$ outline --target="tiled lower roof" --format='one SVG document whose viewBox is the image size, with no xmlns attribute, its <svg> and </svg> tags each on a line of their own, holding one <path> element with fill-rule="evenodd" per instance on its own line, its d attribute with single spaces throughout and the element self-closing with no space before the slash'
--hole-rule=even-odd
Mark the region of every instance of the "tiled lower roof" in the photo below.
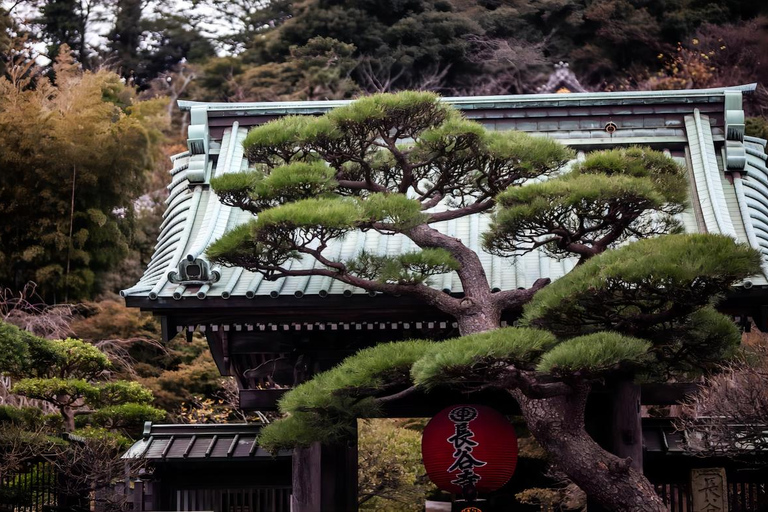
<svg viewBox="0 0 768 512">
<path fill-rule="evenodd" d="M 668 97 L 654 92 L 639 103 L 634 100 L 622 106 L 621 101 L 563 102 L 567 107 L 555 105 L 547 118 L 485 116 L 477 119 L 492 129 L 515 128 L 557 138 L 577 149 L 596 148 L 594 141 L 601 140 L 604 147 L 634 144 L 649 144 L 659 149 L 670 148 L 673 156 L 688 169 L 691 185 L 691 207 L 681 218 L 687 232 L 723 233 L 759 249 L 768 259 L 768 170 L 766 166 L 765 141 L 747 137 L 742 144 L 746 153 L 746 165 L 742 172 L 726 172 L 726 157 L 723 150 L 727 120 L 722 102 L 707 101 L 693 108 L 687 101 L 671 102 Z M 202 156 L 190 138 L 190 151 L 174 156 L 166 210 L 155 252 L 143 276 L 135 286 L 121 292 L 124 296 L 149 300 L 216 299 L 293 296 L 362 295 L 368 292 L 325 277 L 294 277 L 268 281 L 258 274 L 239 268 L 215 268 L 207 281 L 173 282 L 180 262 L 204 258 L 205 249 L 226 231 L 252 218 L 250 213 L 223 205 L 208 185 L 211 177 L 247 169 L 248 163 L 243 154 L 242 142 L 248 129 L 239 125 L 243 118 L 234 116 L 216 119 L 223 130 L 220 140 L 210 138 L 205 141 L 206 152 Z M 501 258 L 480 250 L 481 235 L 490 221 L 486 215 L 476 215 L 433 225 L 440 231 L 460 239 L 479 253 L 492 289 L 505 290 L 531 286 L 535 280 L 543 277 L 557 279 L 573 268 L 574 259 L 557 260 L 538 250 L 519 257 Z M 361 250 L 392 255 L 415 248 L 405 236 L 384 236 L 374 231 L 354 233 L 328 247 L 326 255 L 346 261 Z M 462 293 L 461 284 L 455 272 L 431 278 L 429 285 L 451 293 Z M 224 113 L 237 111 L 234 106 L 218 107 L 215 113 L 204 112 L 203 121 L 193 110 L 193 126 L 204 126 L 204 136 L 208 137 L 208 123 Z M 608 134 L 600 125 L 606 118 L 618 126 L 616 133 Z M 259 105 L 268 110 L 270 104 L 249 104 L 241 107 L 242 112 L 251 113 Z M 311 258 L 293 262 L 294 268 L 307 268 L 314 263 Z M 749 285 L 768 286 L 764 275 L 753 277 Z M 701 91 L 692 91 L 690 98 L 677 92 L 675 96 L 685 99 L 705 97 Z M 595 109 L 605 109 L 604 118 L 589 113 Z M 607 98 L 611 95 L 592 93 L 589 98 Z M 713 90 L 712 99 L 724 94 L 721 90 Z M 226 128 L 220 122 L 226 120 L 230 123 Z M 315 104 L 296 104 L 317 108 Z M 475 105 L 489 106 L 481 101 Z"/>
<path fill-rule="evenodd" d="M 258 446 L 257 437 L 261 430 L 261 424 L 180 424 L 154 425 L 149 422 L 145 426 L 143 437 L 133 445 L 121 458 L 128 459 L 141 459 L 166 461 L 173 460 L 255 459 L 273 459 L 272 455 Z M 278 458 L 290 456 L 290 452 L 282 451 L 277 454 Z"/>
</svg>

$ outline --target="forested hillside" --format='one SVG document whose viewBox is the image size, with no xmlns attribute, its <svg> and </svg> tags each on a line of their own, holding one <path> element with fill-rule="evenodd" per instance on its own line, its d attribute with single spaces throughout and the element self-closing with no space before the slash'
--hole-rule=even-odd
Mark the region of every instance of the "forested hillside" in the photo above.
<svg viewBox="0 0 768 512">
<path fill-rule="evenodd" d="M 757 0 L 728 1 L 548 0 L 314 0 L 265 2 L 261 0 L 190 0 L 174 4 L 129 0 L 49 1 L 29 0 L 6 4 L 4 27 L 13 35 L 43 42 L 35 47 L 54 59 L 61 44 L 68 44 L 85 70 L 108 66 L 139 87 L 157 94 L 229 101 L 340 98 L 367 92 L 420 88 L 437 90 L 445 94 L 515 94 L 535 91 L 558 61 L 568 61 L 582 83 L 590 89 L 634 88 L 703 87 L 747 80 L 766 82 L 765 66 L 760 66 L 760 57 L 768 53 L 767 4 Z M 5 37 L 0 45 L 13 44 Z"/>
</svg>

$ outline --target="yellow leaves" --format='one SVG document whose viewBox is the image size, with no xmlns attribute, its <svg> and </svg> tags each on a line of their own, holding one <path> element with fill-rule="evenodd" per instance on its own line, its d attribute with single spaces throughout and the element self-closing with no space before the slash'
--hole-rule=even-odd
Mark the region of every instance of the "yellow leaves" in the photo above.
<svg viewBox="0 0 768 512">
<path fill-rule="evenodd" d="M 230 410 L 228 405 L 221 399 L 215 399 L 198 396 L 192 396 L 189 402 L 184 402 L 181 407 L 179 418 L 183 423 L 226 423 L 230 415 Z"/>
<path fill-rule="evenodd" d="M 26 225 L 28 230 L 3 234 L 3 252 L 10 256 L 5 266 L 13 267 L 28 247 L 36 246 L 26 256 L 38 264 L 45 260 L 51 264 L 39 270 L 34 265 L 26 265 L 22 280 L 36 280 L 43 295 L 50 299 L 54 289 L 68 288 L 69 298 L 79 298 L 90 293 L 92 273 L 113 265 L 127 250 L 127 233 L 113 213 L 116 209 L 130 205 L 131 198 L 141 194 L 144 175 L 152 166 L 154 155 L 158 155 L 164 109 L 160 103 L 136 101 L 135 92 L 121 83 L 118 74 L 109 71 L 83 72 L 65 49 L 55 64 L 55 84 L 45 76 L 37 75 L 34 89 L 10 70 L 7 78 L 0 78 L 0 166 L 4 171 L 0 181 L 0 202 L 8 225 Z M 69 268 L 69 276 L 65 281 L 60 278 L 59 268 Z M 70 218 L 73 183 L 75 188 L 74 215 Z M 0 280 L 7 276 L 7 270 L 0 269 Z M 75 290 L 76 282 L 81 282 L 84 286 Z"/>
</svg>

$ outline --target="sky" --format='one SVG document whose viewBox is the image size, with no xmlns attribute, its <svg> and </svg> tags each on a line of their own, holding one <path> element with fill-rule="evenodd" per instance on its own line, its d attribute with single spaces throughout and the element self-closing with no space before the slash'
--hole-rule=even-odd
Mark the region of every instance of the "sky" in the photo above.
<svg viewBox="0 0 768 512">
<path fill-rule="evenodd" d="M 216 23 L 216 11 L 208 6 L 200 6 L 194 7 L 191 0 L 172 0 L 172 2 L 165 2 L 161 0 L 149 0 L 143 10 L 142 15 L 150 19 L 158 15 L 158 7 L 173 4 L 173 12 L 191 13 L 189 15 L 201 15 L 204 21 L 197 27 L 203 34 L 209 37 L 214 37 L 218 35 L 226 35 L 234 29 L 221 23 Z M 102 3 L 91 0 L 80 0 L 84 4 L 92 1 L 94 5 L 92 20 L 88 22 L 87 35 L 87 42 L 90 47 L 96 49 L 105 48 L 108 42 L 108 34 L 114 22 L 114 12 Z M 9 11 L 16 20 L 30 29 L 34 30 L 30 23 L 38 14 L 38 8 L 35 1 L 13 0 L 0 0 L 0 6 Z M 37 62 L 42 65 L 46 65 L 51 61 L 45 56 L 46 50 L 44 43 L 37 43 L 31 47 L 37 54 Z M 228 53 L 226 49 L 218 48 L 218 54 L 223 55 Z M 254 5 L 258 4 L 258 0 L 251 0 Z"/>
</svg>

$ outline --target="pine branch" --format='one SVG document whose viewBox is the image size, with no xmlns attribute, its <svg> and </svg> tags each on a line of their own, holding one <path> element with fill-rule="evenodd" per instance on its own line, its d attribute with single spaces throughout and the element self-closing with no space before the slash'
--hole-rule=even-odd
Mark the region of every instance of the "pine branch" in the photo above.
<svg viewBox="0 0 768 512">
<path fill-rule="evenodd" d="M 518 309 L 530 301 L 537 291 L 548 285 L 552 281 L 548 278 L 541 278 L 536 280 L 530 288 L 519 290 L 508 290 L 495 293 L 493 297 L 499 309 L 503 311 L 507 310 Z"/>
</svg>

